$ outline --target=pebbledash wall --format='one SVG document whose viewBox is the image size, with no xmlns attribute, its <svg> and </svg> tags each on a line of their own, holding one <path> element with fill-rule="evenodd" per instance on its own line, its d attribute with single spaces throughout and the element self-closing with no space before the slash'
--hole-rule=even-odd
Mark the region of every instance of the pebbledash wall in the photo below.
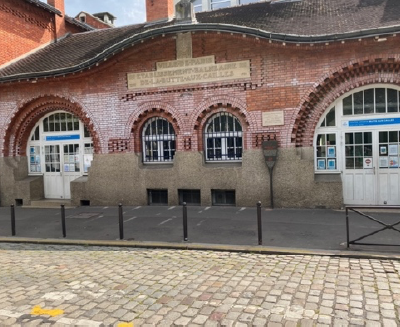
<svg viewBox="0 0 400 327">
<path fill-rule="evenodd" d="M 2 146 L 0 196 L 2 205 L 8 205 L 20 198 L 24 204 L 44 197 L 43 176 L 29 174 L 27 150 L 30 134 L 36 123 L 49 112 L 62 111 L 73 113 L 85 124 L 93 139 L 94 157 L 88 174 L 71 182 L 71 197 L 73 204 L 114 205 L 120 202 L 126 205 L 148 205 L 148 190 L 168 190 L 168 205 L 179 204 L 178 190 L 200 190 L 202 205 L 212 205 L 212 190 L 235 190 L 236 206 L 254 206 L 258 200 L 268 206 L 270 193 L 269 176 L 261 147 L 262 140 L 275 139 L 279 142 L 278 160 L 274 170 L 274 203 L 276 207 L 321 207 L 338 208 L 343 205 L 343 188 L 341 174 L 315 174 L 314 134 L 321 117 L 337 98 L 362 86 L 384 83 L 395 86 L 399 84 L 400 56 L 396 54 L 399 42 L 396 36 L 388 37 L 386 42 L 377 42 L 374 38 L 322 44 L 288 44 L 235 34 L 199 31 L 191 34 L 193 58 L 215 55 L 215 63 L 223 63 L 250 60 L 250 78 L 215 82 L 136 89 L 128 89 L 127 74 L 154 71 L 157 63 L 177 60 L 177 34 L 162 35 L 127 49 L 83 73 L 49 79 L 3 84 L 0 89 L 0 130 L 3 140 Z M 243 157 L 241 162 L 228 162 L 210 163 L 205 161 L 203 132 L 208 119 L 217 112 L 228 112 L 238 118 L 243 128 Z M 164 117 L 173 125 L 176 136 L 176 155 L 171 163 L 148 164 L 143 162 L 141 137 L 143 127 L 150 117 Z M 263 113 L 283 113 L 285 123 L 275 126 L 263 121 Z"/>
</svg>

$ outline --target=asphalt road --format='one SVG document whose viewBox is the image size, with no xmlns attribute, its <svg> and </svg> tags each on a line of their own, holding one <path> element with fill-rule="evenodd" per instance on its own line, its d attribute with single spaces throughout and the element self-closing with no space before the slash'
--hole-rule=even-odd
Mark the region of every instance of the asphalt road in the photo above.
<svg viewBox="0 0 400 327">
<path fill-rule="evenodd" d="M 262 209 L 262 244 L 266 246 L 328 250 L 345 250 L 346 234 L 346 226 L 345 211 L 320 209 Z M 257 207 L 210 207 L 188 206 L 188 242 L 197 243 L 241 245 L 258 245 L 257 216 Z M 149 206 L 123 207 L 124 239 L 139 241 L 183 242 L 183 230 L 182 207 Z M 118 207 L 84 207 L 66 209 L 66 223 L 67 239 L 98 240 L 119 240 Z M 62 238 L 61 209 L 37 209 L 16 207 L 16 236 L 38 238 Z M 385 227 L 354 213 L 350 213 L 350 239 L 355 239 L 363 235 L 371 233 Z M 393 230 L 386 230 L 364 240 L 371 243 L 400 244 L 400 232 Z M 0 236 L 11 236 L 10 207 L 0 207 Z M 389 224 L 394 224 L 400 220 L 399 213 L 394 212 L 384 213 L 367 213 Z M 351 245 L 352 250 L 385 251 L 398 252 L 400 247 L 388 247 Z"/>
</svg>

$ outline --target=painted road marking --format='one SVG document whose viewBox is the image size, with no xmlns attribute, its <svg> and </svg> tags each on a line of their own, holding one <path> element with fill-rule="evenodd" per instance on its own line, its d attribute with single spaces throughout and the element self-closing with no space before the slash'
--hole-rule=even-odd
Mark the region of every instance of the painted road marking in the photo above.
<svg viewBox="0 0 400 327">
<path fill-rule="evenodd" d="M 133 217 L 126 220 L 123 221 L 126 222 L 133 220 L 137 218 L 136 216 Z"/>
<path fill-rule="evenodd" d="M 73 293 L 65 291 L 63 292 L 52 292 L 44 294 L 42 297 L 43 298 L 47 300 L 53 300 L 53 301 L 62 299 L 67 301 L 77 297 L 77 295 Z"/>
<path fill-rule="evenodd" d="M 168 222 L 174 220 L 171 218 L 169 219 L 168 219 L 158 224 L 161 225 L 162 225 Z"/>
<path fill-rule="evenodd" d="M 161 213 L 157 213 L 156 216 L 162 215 L 161 214 Z"/>
<path fill-rule="evenodd" d="M 199 226 L 206 220 L 203 220 L 201 221 L 196 225 Z"/>
<path fill-rule="evenodd" d="M 136 210 L 141 208 L 141 206 L 138 206 L 134 208 L 131 210 Z"/>
<path fill-rule="evenodd" d="M 175 208 L 175 206 L 171 206 L 173 207 L 168 208 L 168 210 L 171 210 Z"/>
<path fill-rule="evenodd" d="M 205 211 L 210 209 L 212 207 L 207 207 L 204 209 Z"/>
<path fill-rule="evenodd" d="M 246 207 L 242 207 L 239 211 L 242 211 L 246 209 Z"/>
<path fill-rule="evenodd" d="M 31 315 L 49 315 L 52 317 L 53 317 L 64 314 L 64 311 L 60 309 L 42 309 L 38 304 L 36 307 L 35 305 L 31 312 Z"/>
<path fill-rule="evenodd" d="M 128 323 L 124 322 L 120 323 L 119 324 L 118 322 L 117 327 L 134 327 L 134 326 L 133 322 Z"/>
<path fill-rule="evenodd" d="M 204 211 L 200 211 L 197 213 L 202 213 Z"/>
<path fill-rule="evenodd" d="M 103 209 L 108 209 L 107 205 L 106 207 L 103 207 Z"/>
</svg>

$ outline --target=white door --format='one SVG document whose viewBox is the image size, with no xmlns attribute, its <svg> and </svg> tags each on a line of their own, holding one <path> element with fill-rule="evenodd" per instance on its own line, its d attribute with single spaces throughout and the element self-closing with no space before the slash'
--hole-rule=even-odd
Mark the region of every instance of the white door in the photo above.
<svg viewBox="0 0 400 327">
<path fill-rule="evenodd" d="M 398 163 L 399 155 L 399 130 L 377 130 L 373 131 L 344 132 L 345 148 L 345 158 L 343 174 L 344 196 L 344 203 L 355 205 L 400 205 L 399 188 L 399 167 Z"/>
<path fill-rule="evenodd" d="M 63 182 L 63 178 L 61 170 L 61 158 L 60 147 L 59 143 L 54 145 L 44 145 L 45 161 L 44 163 L 45 165 L 44 182 L 45 198 L 50 198 L 57 199 L 64 198 Z"/>
<path fill-rule="evenodd" d="M 45 152 L 45 170 L 44 177 L 45 197 L 52 199 L 71 199 L 70 182 L 82 175 L 81 170 L 81 155 L 79 149 L 79 144 L 67 143 L 69 144 L 62 144 L 46 145 L 44 146 Z"/>
</svg>

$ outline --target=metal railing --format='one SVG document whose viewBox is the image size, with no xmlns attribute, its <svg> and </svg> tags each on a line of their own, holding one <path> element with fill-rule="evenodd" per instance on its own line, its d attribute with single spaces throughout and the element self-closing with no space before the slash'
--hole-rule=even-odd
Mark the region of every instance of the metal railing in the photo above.
<svg viewBox="0 0 400 327">
<path fill-rule="evenodd" d="M 183 201 L 182 208 L 183 236 L 183 241 L 188 243 L 188 212 L 187 203 Z M 256 203 L 257 209 L 257 223 L 258 245 L 262 245 L 262 222 L 261 205 L 260 201 Z M 124 217 L 123 206 L 120 202 L 118 205 L 118 217 L 119 235 L 119 239 L 122 240 L 124 239 Z M 67 232 L 66 218 L 65 211 L 65 205 L 61 203 L 60 207 L 61 211 L 61 227 L 63 238 L 66 238 Z M 16 219 L 15 206 L 11 204 L 11 232 L 12 236 L 16 236 Z"/>
<path fill-rule="evenodd" d="M 357 245 L 364 245 L 387 246 L 400 246 L 400 244 L 375 243 L 361 242 L 360 241 L 366 238 L 387 230 L 392 230 L 400 233 L 400 230 L 395 227 L 400 224 L 400 220 L 392 224 L 386 223 L 372 216 L 359 210 L 377 210 L 375 209 L 384 210 L 400 210 L 400 206 L 346 206 L 346 222 L 347 244 L 347 248 L 349 248 L 350 244 Z M 349 217 L 349 211 L 355 212 L 359 215 L 364 217 L 382 226 L 383 227 L 372 232 L 361 236 L 353 240 L 350 240 Z"/>
</svg>

